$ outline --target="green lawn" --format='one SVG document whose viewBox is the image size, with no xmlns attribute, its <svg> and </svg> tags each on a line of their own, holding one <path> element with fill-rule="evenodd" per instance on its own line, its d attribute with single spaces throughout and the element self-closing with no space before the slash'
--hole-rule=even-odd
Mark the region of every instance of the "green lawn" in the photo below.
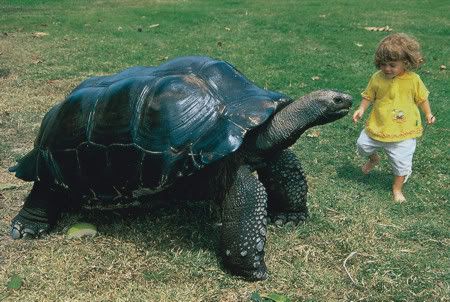
<svg viewBox="0 0 450 302">
<path fill-rule="evenodd" d="M 0 301 L 249 301 L 253 292 L 263 294 L 278 293 L 294 301 L 450 301 L 449 201 L 449 136 L 448 77 L 450 35 L 449 2 L 444 0 L 417 1 L 319 0 L 290 1 L 124 0 L 120 1 L 18 0 L 12 1 L 0 0 Z M 391 176 L 386 157 L 370 176 L 363 176 L 359 170 L 362 160 L 355 155 L 355 143 L 364 123 L 354 125 L 349 117 L 314 129 L 320 131 L 302 137 L 294 147 L 308 175 L 310 219 L 303 225 L 279 227 L 269 226 L 266 255 L 271 278 L 263 282 L 249 283 L 222 271 L 216 252 L 218 235 L 208 204 L 188 204 L 167 209 L 82 213 L 65 216 L 48 238 L 34 241 L 12 241 L 8 235 L 10 221 L 20 208 L 32 185 L 14 178 L 6 169 L 31 148 L 43 115 L 52 105 L 61 100 L 81 81 L 91 76 L 112 73 L 133 65 L 156 65 L 181 55 L 205 55 L 228 61 L 262 87 L 283 92 L 295 98 L 319 88 L 334 88 L 350 93 L 358 106 L 361 93 L 374 70 L 373 54 L 378 41 L 389 33 L 364 30 L 370 26 L 382 27 L 387 25 L 395 32 L 405 32 L 414 36 L 421 42 L 426 61 L 418 72 L 430 91 L 430 102 L 438 123 L 426 128 L 424 137 L 419 139 L 414 161 L 413 175 L 405 186 L 406 204 L 392 203 L 390 192 Z M 87 221 L 97 225 L 100 235 L 92 239 L 68 240 L 64 235 L 65 229 L 74 221 Z"/>
</svg>

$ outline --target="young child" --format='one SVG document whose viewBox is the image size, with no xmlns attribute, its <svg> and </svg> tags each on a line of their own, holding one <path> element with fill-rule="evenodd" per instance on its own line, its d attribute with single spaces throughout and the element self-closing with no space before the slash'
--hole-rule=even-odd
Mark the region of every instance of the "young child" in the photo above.
<svg viewBox="0 0 450 302">
<path fill-rule="evenodd" d="M 394 201 L 401 202 L 406 201 L 401 189 L 412 172 L 412 160 L 416 145 L 416 138 L 421 136 L 423 132 L 418 106 L 423 111 L 427 124 L 433 124 L 436 120 L 431 111 L 428 99 L 429 92 L 418 75 L 411 71 L 419 66 L 423 62 L 419 44 L 414 38 L 402 33 L 386 36 L 379 44 L 375 54 L 375 65 L 379 70 L 373 74 L 366 89 L 362 94 L 362 100 L 360 105 L 353 115 L 353 119 L 355 123 L 361 118 L 368 107 L 372 104 L 372 110 L 366 123 L 365 129 L 361 133 L 357 141 L 357 149 L 359 154 L 369 159 L 362 167 L 363 173 L 367 174 L 379 163 L 380 158 L 376 151 L 383 149 L 389 158 L 394 175 L 392 190 Z"/>
</svg>

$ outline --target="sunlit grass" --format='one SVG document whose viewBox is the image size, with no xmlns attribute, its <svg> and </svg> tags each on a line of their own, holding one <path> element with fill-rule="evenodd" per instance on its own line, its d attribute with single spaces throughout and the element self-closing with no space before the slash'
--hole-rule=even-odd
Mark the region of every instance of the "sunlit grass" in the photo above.
<svg viewBox="0 0 450 302">
<path fill-rule="evenodd" d="M 1 1 L 0 9 L 0 184 L 13 184 L 0 192 L 0 301 L 249 301 L 252 292 L 282 294 L 295 301 L 447 301 L 449 296 L 449 146 L 448 71 L 440 66 L 449 66 L 449 4 L 444 0 L 426 1 L 301 1 L 31 1 Z M 390 192 L 392 177 L 386 159 L 368 176 L 363 176 L 359 170 L 362 160 L 355 155 L 355 141 L 363 124 L 354 125 L 348 117 L 329 125 L 318 127 L 319 136 L 303 136 L 293 148 L 301 160 L 308 176 L 310 219 L 301 226 L 269 227 L 266 256 L 271 278 L 265 282 L 247 283 L 222 271 L 217 253 L 218 236 L 214 218 L 207 203 L 188 204 L 150 211 L 83 212 L 76 215 L 65 215 L 50 237 L 42 240 L 13 242 L 8 235 L 10 221 L 20 208 L 31 186 L 14 178 L 6 169 L 31 148 L 42 117 L 49 107 L 61 100 L 82 80 L 90 76 L 112 73 L 133 65 L 156 65 L 180 55 L 205 55 L 227 60 L 259 85 L 296 97 L 319 88 L 336 88 L 352 94 L 358 106 L 360 94 L 373 70 L 373 49 L 386 32 L 368 32 L 363 27 L 388 25 L 395 31 L 413 34 L 422 44 L 426 63 L 418 72 L 431 92 L 430 101 L 438 123 L 426 128 L 424 137 L 418 141 L 412 176 L 405 188 L 406 204 L 392 203 Z M 96 224 L 100 235 L 93 239 L 67 240 L 64 236 L 65 227 L 76 221 L 86 221 Z M 16 275 L 24 279 L 20 289 L 7 289 L 7 283 Z M 36 37 L 36 31 L 48 34 Z"/>
</svg>

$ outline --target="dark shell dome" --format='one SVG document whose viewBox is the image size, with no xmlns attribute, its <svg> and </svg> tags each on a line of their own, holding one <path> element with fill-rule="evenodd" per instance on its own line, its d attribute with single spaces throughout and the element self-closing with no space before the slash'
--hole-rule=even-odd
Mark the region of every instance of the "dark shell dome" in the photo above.
<svg viewBox="0 0 450 302">
<path fill-rule="evenodd" d="M 109 184 L 125 187 L 148 187 L 157 191 L 166 188 L 178 177 L 192 174 L 197 170 L 230 154 L 240 147 L 246 132 L 262 124 L 272 115 L 291 101 L 285 95 L 258 87 L 227 62 L 204 57 L 193 56 L 174 59 L 156 67 L 132 67 L 114 75 L 87 79 L 74 89 L 64 101 L 51 109 L 45 116 L 33 150 L 23 158 L 13 170 L 19 178 L 31 181 L 47 179 L 68 186 L 84 183 L 90 188 Z"/>
</svg>

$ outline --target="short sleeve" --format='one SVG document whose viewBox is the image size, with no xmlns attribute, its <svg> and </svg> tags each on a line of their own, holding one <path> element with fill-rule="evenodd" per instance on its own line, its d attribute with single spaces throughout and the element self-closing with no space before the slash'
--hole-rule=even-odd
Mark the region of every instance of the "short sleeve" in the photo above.
<svg viewBox="0 0 450 302">
<path fill-rule="evenodd" d="M 375 73 L 370 79 L 370 80 L 366 88 L 361 94 L 362 97 L 370 101 L 372 101 L 375 99 L 376 95 L 374 81 L 375 83 Z"/>
<path fill-rule="evenodd" d="M 429 92 L 428 90 L 419 76 L 417 74 L 417 79 L 415 85 L 415 103 L 418 104 L 419 104 L 427 100 L 428 100 Z"/>
</svg>

